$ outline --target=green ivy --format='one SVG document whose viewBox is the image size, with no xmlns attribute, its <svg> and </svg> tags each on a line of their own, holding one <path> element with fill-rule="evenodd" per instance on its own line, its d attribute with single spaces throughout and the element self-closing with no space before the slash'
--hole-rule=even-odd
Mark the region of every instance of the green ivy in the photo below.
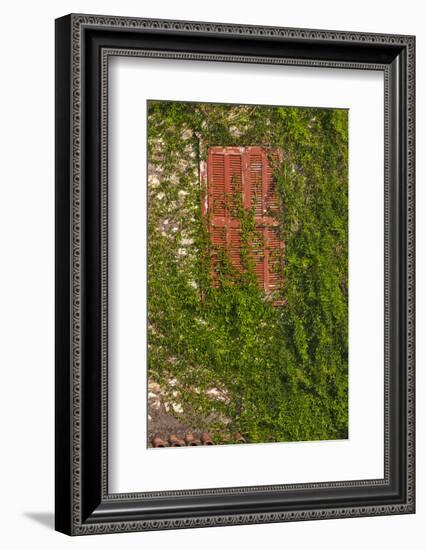
<svg viewBox="0 0 426 550">
<path fill-rule="evenodd" d="M 150 101 L 148 107 L 149 214 L 148 219 L 148 374 L 182 404 L 184 412 L 178 417 L 194 429 L 207 429 L 220 441 L 226 441 L 231 433 L 240 432 L 251 442 L 339 439 L 347 437 L 348 427 L 348 111 L 332 109 L 253 106 Z M 199 175 L 200 161 L 206 159 L 208 147 L 216 145 L 227 146 L 261 145 L 281 149 L 283 161 L 275 168 L 281 202 L 280 226 L 285 244 L 283 268 L 284 283 L 281 293 L 286 305 L 275 308 L 258 288 L 249 257 L 244 251 L 254 227 L 252 212 L 241 209 L 244 273 L 235 273 L 225 254 L 219 260 L 218 284 L 212 284 L 210 265 L 211 245 L 201 213 L 202 190 Z M 223 393 L 223 399 L 212 399 L 205 391 L 212 387 Z"/>
</svg>

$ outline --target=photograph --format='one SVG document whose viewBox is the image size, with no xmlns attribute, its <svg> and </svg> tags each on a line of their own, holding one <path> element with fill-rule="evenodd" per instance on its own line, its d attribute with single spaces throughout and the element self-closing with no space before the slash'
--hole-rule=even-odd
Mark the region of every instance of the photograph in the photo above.
<svg viewBox="0 0 426 550">
<path fill-rule="evenodd" d="M 124 546 L 131 532 L 174 531 L 167 545 L 194 540 L 211 548 L 243 541 L 231 526 L 244 526 L 256 533 L 255 524 L 268 524 L 300 547 L 301 531 L 309 547 L 321 540 L 360 547 L 359 525 L 371 526 L 371 536 L 390 549 L 404 545 L 416 512 L 415 369 L 415 150 L 416 31 L 424 31 L 400 10 L 389 25 L 382 9 L 356 10 L 352 15 L 312 3 L 309 22 L 275 6 L 263 22 L 239 1 L 226 7 L 230 22 L 219 22 L 218 5 L 201 5 L 200 13 L 171 3 L 160 12 L 129 15 L 76 13 L 58 8 L 55 23 L 55 201 L 55 291 L 54 295 L 55 429 L 51 430 L 52 409 L 46 412 L 55 458 L 43 463 L 49 475 L 55 470 L 55 531 L 74 536 L 121 534 Z M 32 176 L 47 140 L 33 138 L 28 143 L 41 151 L 32 162 L 11 164 L 12 184 L 18 167 L 28 169 L 29 200 L 22 200 L 22 185 L 10 185 L 24 210 L 13 222 L 24 239 L 37 236 L 36 261 L 26 257 L 21 269 L 39 264 L 39 232 L 23 232 L 21 221 L 32 208 L 38 220 L 47 223 L 30 198 L 41 193 Z M 201 528 L 229 526 L 223 539 L 197 536 Z M 46 402 L 28 379 L 25 402 Z M 30 68 L 10 72 L 27 88 Z M 16 314 L 16 293 L 9 292 L 19 328 L 30 313 Z M 311 525 L 329 519 L 330 534 Z M 41 376 L 29 357 L 28 376 Z M 52 124 L 30 126 L 47 131 L 53 142 Z M 26 505 L 26 524 L 38 509 Z M 42 33 L 53 49 L 47 25 Z M 30 343 L 11 350 L 35 350 Z M 253 548 L 265 541 L 260 531 Z M 42 65 L 53 60 L 46 50 Z M 25 132 L 20 131 L 15 133 L 21 145 Z M 33 115 L 40 116 L 40 100 Z"/>
<path fill-rule="evenodd" d="M 137 2 L 108 0 L 37 2 L 26 0 L 2 4 L 2 171 L 0 211 L 3 266 L 0 272 L 1 376 L 0 550 L 265 550 L 422 550 L 426 536 L 426 382 L 426 293 L 420 281 L 426 280 L 426 139 L 426 2 L 307 0 L 292 2 L 234 0 Z"/>
<path fill-rule="evenodd" d="M 147 261 L 148 265 L 147 298 L 147 448 L 333 440 L 349 438 L 348 377 L 348 137 L 349 109 L 338 108 L 210 103 L 148 99 L 147 104 Z"/>
</svg>

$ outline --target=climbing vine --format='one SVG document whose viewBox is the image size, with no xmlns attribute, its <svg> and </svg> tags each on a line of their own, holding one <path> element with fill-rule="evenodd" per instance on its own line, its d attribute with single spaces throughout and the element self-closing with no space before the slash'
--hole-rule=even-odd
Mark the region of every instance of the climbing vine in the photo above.
<svg viewBox="0 0 426 550">
<path fill-rule="evenodd" d="M 256 106 L 150 101 L 148 107 L 148 373 L 180 407 L 179 418 L 192 429 L 207 429 L 218 442 L 225 442 L 232 433 L 239 432 L 250 442 L 311 440 L 347 438 L 348 427 L 348 111 L 332 109 Z M 208 148 L 215 145 L 226 146 L 260 145 L 281 150 L 281 160 L 274 168 L 280 200 L 279 227 L 285 245 L 281 294 L 285 306 L 274 307 L 257 285 L 247 244 L 254 235 L 253 211 L 236 206 L 241 221 L 243 270 L 237 273 L 224 252 L 218 251 L 218 281 L 213 285 L 211 267 L 211 243 L 201 209 L 203 190 L 199 171 L 201 161 L 206 160 Z"/>
</svg>

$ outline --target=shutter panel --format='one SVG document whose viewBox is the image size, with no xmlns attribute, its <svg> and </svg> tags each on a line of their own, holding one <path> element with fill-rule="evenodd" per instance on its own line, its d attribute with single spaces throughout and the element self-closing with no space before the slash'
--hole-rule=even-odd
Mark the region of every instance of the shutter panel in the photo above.
<svg viewBox="0 0 426 550">
<path fill-rule="evenodd" d="M 247 170 L 248 174 L 247 183 L 247 196 L 250 197 L 249 202 L 250 203 L 245 205 L 254 209 L 255 213 L 255 217 L 263 217 L 264 201 L 263 176 L 263 157 L 262 150 L 257 147 L 251 147 L 247 149 Z"/>
<path fill-rule="evenodd" d="M 229 199 L 230 215 L 232 217 L 236 217 L 237 213 L 237 208 L 242 206 L 241 202 L 242 198 L 242 154 L 233 154 L 227 155 L 228 167 L 228 171 L 230 182 L 230 195 Z"/>
<path fill-rule="evenodd" d="M 228 148 L 229 153 L 226 156 L 226 160 L 228 184 L 228 205 L 229 205 L 227 230 L 228 232 L 228 245 L 231 264 L 237 271 L 242 271 L 241 254 L 241 232 L 240 223 L 238 219 L 238 208 L 242 208 L 242 152 L 233 148 Z"/>
<path fill-rule="evenodd" d="M 213 280 L 215 283 L 217 279 L 218 261 L 220 260 L 222 252 L 226 249 L 226 227 L 219 227 L 212 224 L 210 229 L 211 247 L 211 271 Z"/>
<path fill-rule="evenodd" d="M 223 252 L 227 253 L 231 263 L 236 269 L 241 270 L 241 231 L 236 217 L 237 209 L 241 204 L 243 174 L 242 173 L 242 148 L 227 147 L 213 147 L 209 149 L 208 164 L 208 203 L 210 230 L 210 236 L 212 248 L 211 262 L 213 283 L 216 284 L 217 276 L 218 261 Z"/>
<path fill-rule="evenodd" d="M 240 271 L 242 270 L 241 255 L 241 230 L 238 224 L 231 223 L 229 230 L 229 253 L 231 264 L 234 268 Z"/>
<path fill-rule="evenodd" d="M 248 175 L 247 182 L 247 193 L 250 197 L 249 207 L 254 209 L 255 222 L 256 226 L 256 236 L 252 246 L 251 254 L 254 261 L 254 269 L 259 286 L 264 291 L 268 291 L 268 256 L 266 248 L 265 219 L 265 206 L 266 176 L 267 160 L 264 149 L 259 147 L 248 147 L 246 151 Z"/>
<path fill-rule="evenodd" d="M 277 191 L 275 178 L 273 176 L 273 165 L 271 165 L 271 161 L 274 164 L 279 162 L 279 157 L 277 153 L 272 153 L 270 159 L 266 157 L 265 170 L 266 179 L 265 192 L 265 205 L 266 215 L 270 216 L 275 215 L 279 212 L 279 203 Z"/>
<path fill-rule="evenodd" d="M 212 153 L 209 164 L 210 168 L 209 179 L 209 205 L 214 217 L 225 217 L 225 155 L 221 153 Z"/>
<path fill-rule="evenodd" d="M 218 273 L 218 263 L 222 254 L 226 247 L 226 215 L 225 200 L 226 196 L 225 181 L 225 155 L 219 151 L 209 151 L 207 171 L 208 172 L 207 179 L 208 186 L 207 193 L 207 209 L 209 216 L 209 230 L 211 245 L 211 273 L 214 285 L 216 284 Z"/>
</svg>

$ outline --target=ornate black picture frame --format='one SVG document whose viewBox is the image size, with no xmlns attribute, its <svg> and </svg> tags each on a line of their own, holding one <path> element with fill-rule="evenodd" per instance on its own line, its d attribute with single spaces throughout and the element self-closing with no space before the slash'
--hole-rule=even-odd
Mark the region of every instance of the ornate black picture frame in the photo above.
<svg viewBox="0 0 426 550">
<path fill-rule="evenodd" d="M 70 535 L 77 535 L 180 528 L 415 513 L 414 411 L 414 228 L 415 38 L 407 36 L 177 21 L 72 14 L 56 20 L 56 448 L 56 529 Z M 107 327 L 107 186 L 108 58 L 117 55 L 159 58 L 278 64 L 383 71 L 385 86 L 384 108 L 385 130 L 384 156 L 385 256 L 385 283 L 384 478 L 371 480 L 242 487 L 147 493 L 113 494 L 108 492 L 107 443 L 108 426 Z"/>
</svg>

